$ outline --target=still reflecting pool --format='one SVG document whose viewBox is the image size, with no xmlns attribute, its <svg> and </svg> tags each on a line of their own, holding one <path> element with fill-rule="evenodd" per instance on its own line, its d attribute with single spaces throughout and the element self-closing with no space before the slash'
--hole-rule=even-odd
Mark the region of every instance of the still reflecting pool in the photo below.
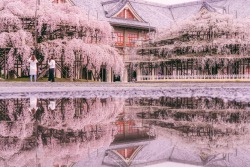
<svg viewBox="0 0 250 167">
<path fill-rule="evenodd" d="M 156 99 L 152 98 L 130 98 L 126 99 L 118 98 L 74 98 L 46 99 L 33 96 L 28 98 L 8 99 L 0 99 L 0 166 L 9 167 L 17 166 L 20 167 L 72 167 L 92 166 L 96 167 L 101 166 L 156 166 L 160 165 L 169 166 L 168 163 L 175 166 L 187 166 L 226 167 L 230 166 L 235 167 L 245 167 L 250 166 L 250 137 L 249 133 L 250 123 L 250 102 L 240 101 L 231 101 L 218 98 L 195 97 L 185 98 L 181 98 L 161 97 Z"/>
</svg>

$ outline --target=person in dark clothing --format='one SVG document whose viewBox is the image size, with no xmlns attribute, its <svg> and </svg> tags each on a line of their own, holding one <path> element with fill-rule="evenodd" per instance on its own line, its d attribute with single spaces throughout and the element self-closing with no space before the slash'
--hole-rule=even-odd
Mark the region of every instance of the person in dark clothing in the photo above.
<svg viewBox="0 0 250 167">
<path fill-rule="evenodd" d="M 49 69 L 49 76 L 48 81 L 51 82 L 55 82 L 54 76 L 55 70 L 55 60 L 53 59 L 53 55 L 48 61 Z"/>
</svg>

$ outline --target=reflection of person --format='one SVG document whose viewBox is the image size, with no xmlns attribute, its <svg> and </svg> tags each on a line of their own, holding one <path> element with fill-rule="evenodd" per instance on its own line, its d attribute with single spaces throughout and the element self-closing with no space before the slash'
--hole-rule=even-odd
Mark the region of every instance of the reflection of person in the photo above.
<svg viewBox="0 0 250 167">
<path fill-rule="evenodd" d="M 35 97 L 30 97 L 30 104 L 29 111 L 33 114 L 35 114 L 38 108 L 37 105 L 37 98 Z"/>
<path fill-rule="evenodd" d="M 32 83 L 32 79 L 34 75 L 34 82 L 36 82 L 37 68 L 37 64 L 38 62 L 35 56 L 33 54 L 28 60 L 28 61 L 30 64 L 30 80 Z"/>
<path fill-rule="evenodd" d="M 54 76 L 55 70 L 55 60 L 53 59 L 53 55 L 48 61 L 49 69 L 49 76 L 48 81 L 55 82 Z"/>
<path fill-rule="evenodd" d="M 51 110 L 55 110 L 56 106 L 56 104 L 55 100 L 50 100 L 50 102 L 48 106 L 49 109 Z"/>
</svg>

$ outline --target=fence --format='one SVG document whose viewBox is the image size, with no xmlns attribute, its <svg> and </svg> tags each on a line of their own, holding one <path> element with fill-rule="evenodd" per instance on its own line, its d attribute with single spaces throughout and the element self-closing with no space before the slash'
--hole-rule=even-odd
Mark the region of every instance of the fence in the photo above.
<svg viewBox="0 0 250 167">
<path fill-rule="evenodd" d="M 151 81 L 164 80 L 172 80 L 170 79 L 179 80 L 177 79 L 183 80 L 187 79 L 186 80 L 198 79 L 200 80 L 213 79 L 217 80 L 216 79 L 220 80 L 218 79 L 250 79 L 250 74 L 241 74 L 237 75 L 157 75 L 153 76 L 145 75 L 138 76 L 137 79 L 139 81 L 143 81 L 147 80 Z"/>
</svg>

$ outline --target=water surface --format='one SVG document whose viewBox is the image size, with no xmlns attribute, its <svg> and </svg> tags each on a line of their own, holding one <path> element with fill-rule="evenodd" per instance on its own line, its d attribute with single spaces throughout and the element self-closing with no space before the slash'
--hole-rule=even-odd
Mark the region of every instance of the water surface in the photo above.
<svg viewBox="0 0 250 167">
<path fill-rule="evenodd" d="M 250 138 L 249 134 L 250 116 L 250 101 L 231 100 L 213 97 L 172 97 L 142 98 L 138 97 L 128 98 L 109 97 L 105 98 L 42 98 L 38 96 L 30 96 L 23 98 L 16 98 L 0 99 L 0 166 L 35 167 L 50 167 L 114 166 L 155 166 L 169 163 L 181 166 L 193 165 L 211 167 L 245 167 L 250 166 Z"/>
</svg>

